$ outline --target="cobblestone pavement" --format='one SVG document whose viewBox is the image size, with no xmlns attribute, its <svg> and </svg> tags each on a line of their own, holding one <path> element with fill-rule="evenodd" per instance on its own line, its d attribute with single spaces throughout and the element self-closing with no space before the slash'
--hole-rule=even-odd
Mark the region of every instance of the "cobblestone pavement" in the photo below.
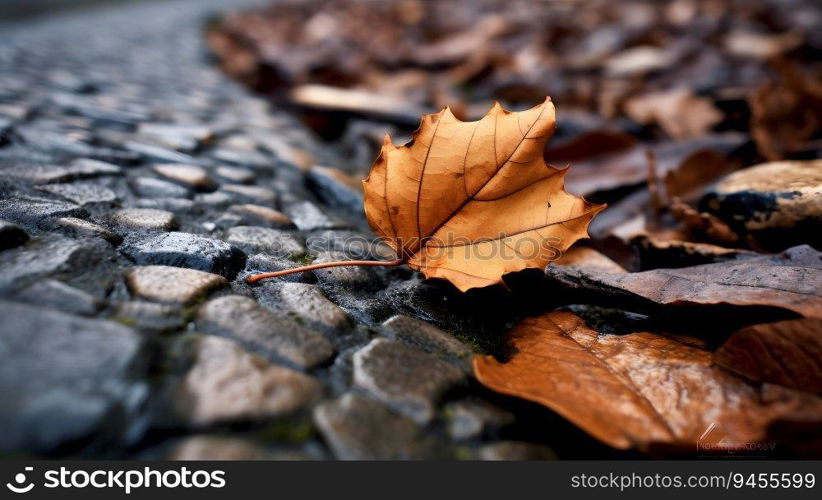
<svg viewBox="0 0 822 500">
<path fill-rule="evenodd" d="M 334 152 L 314 140 L 291 116 L 225 78 L 209 61 L 201 30 L 216 3 L 197 0 L 118 6 L 4 27 L 0 31 L 0 402 L 0 453 L 7 455 L 204 458 L 484 458 L 551 458 L 554 452 L 547 444 L 560 433 L 572 441 L 584 438 L 539 407 L 485 393 L 470 376 L 470 355 L 493 346 L 501 328 L 521 311 L 521 299 L 501 290 L 462 294 L 440 283 L 424 283 L 407 269 L 336 268 L 249 285 L 242 280 L 248 273 L 287 268 L 313 260 L 365 256 L 342 244 L 350 236 L 371 237 L 361 212 L 361 194 L 318 165 L 337 165 Z M 543 418 L 555 427 L 541 428 Z"/>
</svg>

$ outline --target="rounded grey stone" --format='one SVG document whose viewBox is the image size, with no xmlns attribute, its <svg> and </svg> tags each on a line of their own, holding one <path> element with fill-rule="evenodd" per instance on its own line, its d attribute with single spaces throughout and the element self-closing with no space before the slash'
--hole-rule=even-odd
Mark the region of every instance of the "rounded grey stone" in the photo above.
<svg viewBox="0 0 822 500">
<path fill-rule="evenodd" d="M 284 212 L 292 219 L 297 227 L 302 230 L 329 229 L 344 227 L 347 225 L 327 214 L 314 204 L 308 201 L 304 201 L 289 205 Z"/>
<path fill-rule="evenodd" d="M 119 210 L 113 214 L 111 220 L 114 224 L 128 228 L 135 229 L 141 229 L 169 231 L 175 229 L 178 225 L 174 214 L 168 211 L 150 208 L 128 208 Z"/>
<path fill-rule="evenodd" d="M 237 217 L 238 225 L 261 226 L 280 229 L 295 228 L 292 220 L 284 214 L 272 208 L 253 204 L 242 204 L 240 205 L 234 205 L 228 208 L 227 213 Z"/>
<path fill-rule="evenodd" d="M 91 240 L 82 241 L 65 238 L 35 241 L 28 245 L 5 251 L 2 255 L 3 261 L 0 267 L 0 289 L 16 285 L 24 280 L 29 280 L 58 273 L 65 274 L 81 273 L 87 275 L 92 275 L 97 271 L 104 272 L 107 267 L 106 262 L 110 257 L 105 250 L 111 250 L 108 244 Z M 88 268 L 81 267 L 87 263 L 96 263 L 96 267 Z"/>
<path fill-rule="evenodd" d="M 286 282 L 274 284 L 266 289 L 267 293 L 261 293 L 257 295 L 260 303 L 267 307 L 289 311 L 299 316 L 305 323 L 334 330 L 344 330 L 353 326 L 346 312 L 326 297 L 318 286 L 305 283 Z M 269 293 L 275 290 L 275 293 Z"/>
<path fill-rule="evenodd" d="M 450 403 L 445 407 L 445 413 L 448 418 L 448 431 L 452 438 L 458 440 L 477 439 L 494 432 L 515 422 L 514 415 L 500 408 L 480 400 L 463 400 Z"/>
<path fill-rule="evenodd" d="M 140 265 L 147 265 L 151 264 L 190 268 L 220 274 L 224 276 L 232 276 L 243 266 L 245 258 L 244 253 L 224 242 L 195 234 L 179 232 L 146 234 L 124 243 L 119 250 Z"/>
<path fill-rule="evenodd" d="M 91 315 L 96 313 L 103 305 L 91 295 L 84 291 L 54 279 L 37 280 L 27 287 L 16 293 L 16 298 L 41 307 L 49 307 L 80 315 Z"/>
<path fill-rule="evenodd" d="M 357 213 L 361 213 L 363 209 L 363 190 L 360 181 L 337 169 L 328 167 L 314 166 L 307 173 L 306 177 L 312 190 L 318 193 L 321 200 L 330 205 L 344 208 Z"/>
<path fill-rule="evenodd" d="M 198 124 L 154 123 L 140 123 L 137 132 L 142 136 L 156 140 L 163 145 L 180 151 L 189 153 L 207 141 L 213 139 L 213 132 L 209 127 Z"/>
<path fill-rule="evenodd" d="M 216 183 L 210 178 L 207 172 L 204 168 L 195 165 L 177 164 L 163 164 L 156 165 L 153 169 L 156 173 L 171 181 L 188 186 L 195 189 L 207 190 L 216 187 Z"/>
<path fill-rule="evenodd" d="M 445 392 L 463 381 L 466 376 L 462 370 L 417 348 L 398 341 L 379 338 L 373 340 L 365 347 L 354 354 L 354 384 L 368 391 L 378 399 L 402 414 L 422 424 L 430 422 L 434 415 L 436 403 Z"/>
<path fill-rule="evenodd" d="M 293 234 L 275 229 L 253 226 L 237 226 L 229 229 L 226 234 L 226 241 L 248 253 L 264 253 L 283 258 L 295 257 L 305 254 L 307 250 L 303 243 Z"/>
<path fill-rule="evenodd" d="M 342 287 L 348 289 L 358 289 L 368 291 L 372 291 L 377 290 L 383 286 L 382 282 L 375 271 L 371 267 L 348 266 L 342 266 L 317 269 L 313 271 L 319 281 L 324 287 L 333 288 Z M 328 262 L 352 260 L 347 254 L 340 252 L 322 252 L 316 257 L 312 263 L 323 263 Z"/>
<path fill-rule="evenodd" d="M 85 220 L 72 217 L 62 217 L 55 221 L 56 226 L 60 228 L 64 231 L 76 237 L 84 236 L 89 237 L 99 237 L 115 245 L 122 243 L 122 237 L 113 233 L 104 227 Z"/>
<path fill-rule="evenodd" d="M 138 208 L 150 208 L 178 213 L 187 214 L 195 212 L 195 202 L 186 198 L 141 198 L 131 201 L 125 205 Z"/>
<path fill-rule="evenodd" d="M 435 458 L 441 453 L 440 445 L 435 438 L 427 434 L 414 422 L 393 412 L 383 405 L 353 393 L 347 393 L 339 399 L 321 404 L 313 411 L 316 424 L 326 441 L 339 459 L 348 460 L 413 460 Z"/>
<path fill-rule="evenodd" d="M 194 202 L 199 205 L 211 208 L 224 208 L 229 206 L 235 202 L 234 196 L 224 191 L 219 190 L 214 192 L 197 194 L 194 198 Z"/>
<path fill-rule="evenodd" d="M 265 205 L 274 205 L 276 202 L 276 195 L 272 190 L 257 186 L 240 185 L 230 184 L 221 187 L 221 191 L 229 194 L 236 202 L 255 203 Z"/>
<path fill-rule="evenodd" d="M 150 177 L 139 177 L 131 180 L 131 187 L 138 196 L 149 198 L 170 198 L 187 197 L 189 193 L 188 189 L 175 183 Z"/>
<path fill-rule="evenodd" d="M 112 318 L 118 321 L 146 331 L 155 332 L 169 332 L 176 331 L 185 326 L 188 321 L 179 304 L 161 303 L 134 300 L 118 303 Z"/>
<path fill-rule="evenodd" d="M 23 170 L 11 172 L 13 176 L 37 183 L 55 183 L 94 178 L 104 176 L 111 176 L 122 175 L 122 168 L 116 165 L 101 161 L 85 158 L 81 158 L 73 161 L 67 166 L 48 165 L 40 165 L 28 166 Z"/>
<path fill-rule="evenodd" d="M 95 436 L 122 439 L 126 423 L 123 417 L 133 413 L 146 395 L 146 387 L 142 379 L 147 365 L 143 339 L 134 331 L 118 323 L 78 317 L 40 307 L 0 301 L 0 352 L 5 353 L 4 362 L 0 364 L 0 400 L 5 402 L 0 408 L 0 452 L 9 453 L 27 450 L 40 452 L 52 450 L 63 444 Z"/>
<path fill-rule="evenodd" d="M 394 338 L 414 345 L 432 353 L 443 355 L 458 359 L 467 359 L 472 353 L 471 348 L 464 344 L 452 335 L 427 322 L 417 319 L 402 315 L 396 315 L 385 321 L 382 325 L 382 329 L 389 338 Z"/>
<path fill-rule="evenodd" d="M 210 300 L 199 309 L 196 319 L 198 328 L 205 333 L 221 335 L 234 339 L 253 350 L 270 358 L 285 360 L 299 367 L 310 368 L 326 361 L 333 355 L 334 349 L 330 342 L 320 333 L 302 326 L 291 320 L 281 317 L 259 305 L 252 299 L 236 295 L 231 295 Z"/>
<path fill-rule="evenodd" d="M 202 297 L 211 290 L 228 285 L 228 281 L 222 276 L 197 270 L 166 266 L 143 266 L 129 270 L 126 276 L 126 283 L 133 294 L 144 299 L 165 302 L 188 304 Z"/>
<path fill-rule="evenodd" d="M 81 205 L 85 205 L 95 203 L 109 203 L 117 201 L 117 196 L 111 189 L 92 182 L 74 182 L 76 183 L 52 184 L 37 187 L 41 190 L 58 196 Z"/>
<path fill-rule="evenodd" d="M 223 166 L 215 168 L 215 174 L 219 177 L 231 183 L 240 184 L 245 184 L 253 182 L 255 175 L 253 171 L 249 169 L 241 167 Z"/>
<path fill-rule="evenodd" d="M 321 385 L 316 379 L 291 369 L 275 365 L 257 355 L 248 352 L 234 342 L 222 338 L 207 336 L 198 341 L 194 354 L 194 364 L 181 383 L 176 400 L 178 411 L 186 422 L 197 427 L 232 421 L 249 421 L 286 415 L 294 412 L 315 400 L 321 392 Z"/>
<path fill-rule="evenodd" d="M 62 217 L 74 217 L 81 218 L 88 217 L 88 212 L 77 204 L 39 198 L 21 198 L 0 199 L 0 218 L 31 228 L 35 228 L 41 225 L 47 220 Z"/>
</svg>

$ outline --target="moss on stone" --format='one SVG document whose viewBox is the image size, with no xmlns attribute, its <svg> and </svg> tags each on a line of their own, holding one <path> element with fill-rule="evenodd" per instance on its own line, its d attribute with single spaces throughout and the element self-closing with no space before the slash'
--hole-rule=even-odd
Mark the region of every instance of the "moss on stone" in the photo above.
<svg viewBox="0 0 822 500">
<path fill-rule="evenodd" d="M 296 444 L 304 442 L 312 438 L 315 434 L 315 430 L 308 417 L 292 418 L 280 419 L 272 422 L 268 425 L 257 432 L 259 438 L 266 440 L 282 443 Z"/>
<path fill-rule="evenodd" d="M 302 265 L 308 265 L 312 263 L 316 258 L 310 254 L 307 253 L 303 254 L 295 254 L 290 256 L 289 259 L 297 264 Z"/>
</svg>

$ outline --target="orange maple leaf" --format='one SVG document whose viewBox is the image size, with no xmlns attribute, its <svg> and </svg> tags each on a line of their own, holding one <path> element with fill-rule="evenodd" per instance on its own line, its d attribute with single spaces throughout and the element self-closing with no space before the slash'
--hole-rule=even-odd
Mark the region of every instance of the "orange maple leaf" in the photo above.
<svg viewBox="0 0 822 500">
<path fill-rule="evenodd" d="M 579 239 L 586 237 L 588 224 L 605 206 L 592 204 L 564 190 L 564 176 L 568 169 L 560 169 L 544 163 L 543 151 L 555 128 L 555 108 L 549 97 L 543 103 L 523 112 L 508 112 L 496 104 L 482 119 L 472 122 L 459 121 L 447 107 L 438 113 L 423 116 L 420 126 L 408 144 L 396 147 L 387 135 L 380 153 L 363 185 L 365 213 L 372 230 L 394 249 L 398 257 L 395 261 L 350 261 L 333 265 L 406 265 L 430 278 L 446 279 L 462 290 L 503 283 L 502 275 L 528 268 L 543 268 Z M 280 272 L 254 276 L 253 280 L 284 274 Z M 324 267 L 327 263 L 300 269 Z"/>
</svg>

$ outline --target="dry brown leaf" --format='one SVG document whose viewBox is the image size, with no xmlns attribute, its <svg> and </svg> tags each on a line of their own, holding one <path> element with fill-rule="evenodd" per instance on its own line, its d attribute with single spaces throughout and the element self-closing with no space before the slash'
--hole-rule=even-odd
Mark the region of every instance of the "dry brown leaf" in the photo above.
<svg viewBox="0 0 822 500">
<path fill-rule="evenodd" d="M 640 269 L 676 268 L 720 262 L 745 258 L 752 258 L 759 256 L 755 252 L 738 248 L 729 248 L 707 243 L 682 240 L 681 235 L 674 232 L 669 237 L 668 232 L 656 233 L 639 233 L 630 239 L 630 243 L 636 247 L 639 253 L 642 265 Z"/>
<path fill-rule="evenodd" d="M 671 138 L 679 140 L 692 139 L 705 135 L 711 128 L 722 120 L 723 115 L 714 105 L 711 99 L 698 97 L 689 90 L 680 88 L 666 91 L 649 93 L 631 98 L 625 104 L 625 110 L 628 116 L 638 123 L 645 125 L 656 122 Z"/>
<path fill-rule="evenodd" d="M 730 158 L 726 155 L 714 150 L 705 149 L 685 157 L 675 168 L 668 170 L 663 179 L 667 199 L 671 200 L 674 196 L 687 201 L 696 200 L 703 192 L 705 188 L 718 179 L 740 167 L 739 162 Z"/>
<path fill-rule="evenodd" d="M 332 111 L 341 111 L 361 115 L 403 124 L 410 124 L 415 122 L 421 113 L 421 109 L 400 99 L 386 95 L 378 94 L 362 90 L 341 89 L 332 86 L 318 85 L 303 85 L 292 88 L 289 94 L 291 101 L 296 104 L 316 109 Z"/>
<path fill-rule="evenodd" d="M 501 283 L 504 274 L 528 268 L 542 268 L 577 240 L 586 236 L 588 223 L 604 206 L 591 204 L 564 191 L 565 171 L 548 165 L 543 161 L 543 150 L 555 127 L 555 108 L 548 97 L 542 104 L 524 112 L 508 112 L 497 104 L 478 122 L 462 122 L 447 108 L 435 114 L 425 115 L 411 142 L 399 147 L 393 145 L 388 137 L 364 184 L 366 216 L 374 232 L 385 239 L 411 268 L 422 272 L 428 278 L 446 279 L 462 290 Z"/>
<path fill-rule="evenodd" d="M 598 334 L 573 313 L 555 311 L 520 323 L 509 332 L 508 339 L 514 354 L 504 363 L 490 356 L 476 356 L 473 361 L 474 372 L 481 383 L 492 390 L 537 402 L 552 409 L 598 439 L 614 447 L 647 449 L 656 444 L 679 445 L 695 452 L 700 438 L 712 424 L 723 429 L 734 443 L 751 443 L 769 438 L 767 431 L 770 424 L 783 421 L 808 423 L 818 421 L 822 410 L 822 400 L 817 396 L 773 385 L 752 385 L 715 365 L 711 353 L 701 348 L 698 341 L 688 342 L 653 333 L 640 332 L 623 335 Z"/>
<path fill-rule="evenodd" d="M 725 37 L 724 45 L 729 54 L 734 56 L 764 59 L 772 58 L 795 49 L 803 43 L 803 34 L 799 31 L 789 31 L 777 34 L 769 34 L 741 31 L 733 31 Z"/>
<path fill-rule="evenodd" d="M 745 136 L 734 133 L 711 134 L 701 138 L 687 141 L 665 142 L 655 145 L 640 144 L 621 153 L 588 159 L 575 163 L 567 178 L 568 187 L 584 195 L 621 188 L 646 181 L 648 172 L 648 150 L 652 151 L 656 160 L 658 174 L 664 178 L 669 172 L 681 169 L 683 165 L 693 165 L 702 161 L 707 161 L 718 170 L 725 171 L 724 165 L 733 163 L 728 158 L 745 143 Z M 689 170 L 695 167 L 685 167 Z"/>
<path fill-rule="evenodd" d="M 576 246 L 563 253 L 561 257 L 551 263 L 552 265 L 564 267 L 583 267 L 589 269 L 593 269 L 604 272 L 623 273 L 627 272 L 622 266 L 600 252 L 592 248 L 583 246 Z"/>
<path fill-rule="evenodd" d="M 822 255 L 811 247 L 804 245 L 789 249 L 781 254 L 674 269 L 658 269 L 635 273 L 606 273 L 576 268 L 561 268 L 549 267 L 546 271 L 547 276 L 565 286 L 581 289 L 594 293 L 601 292 L 622 294 L 624 298 L 644 299 L 663 305 L 710 305 L 727 304 L 739 306 L 770 306 L 789 310 L 810 318 L 822 318 Z"/>
<path fill-rule="evenodd" d="M 636 139 L 625 133 L 617 131 L 599 130 L 593 130 L 576 137 L 546 152 L 550 161 L 561 162 L 578 160 L 618 153 L 631 147 L 636 143 Z"/>
<path fill-rule="evenodd" d="M 480 18 L 475 25 L 461 32 L 453 34 L 435 42 L 418 47 L 409 57 L 420 66 L 441 66 L 463 61 L 478 51 L 478 48 L 488 45 L 492 39 L 501 35 L 510 29 L 509 22 L 500 15 L 488 15 Z"/>
<path fill-rule="evenodd" d="M 671 201 L 669 206 L 672 216 L 682 224 L 682 231 L 688 234 L 698 236 L 708 240 L 725 244 L 737 244 L 740 240 L 739 235 L 724 222 L 713 214 L 698 211 L 675 196 Z"/>
<path fill-rule="evenodd" d="M 781 160 L 802 149 L 804 143 L 819 134 L 822 129 L 822 86 L 817 78 L 810 77 L 794 66 L 781 63 L 778 68 L 782 77 L 781 81 L 768 83 L 756 89 L 749 97 L 749 104 L 751 111 L 751 132 L 760 152 L 770 161 Z"/>
<path fill-rule="evenodd" d="M 801 390 L 822 393 L 822 319 L 799 319 L 749 326 L 733 334 L 715 353 L 716 364 L 752 380 L 777 384 Z"/>
</svg>

